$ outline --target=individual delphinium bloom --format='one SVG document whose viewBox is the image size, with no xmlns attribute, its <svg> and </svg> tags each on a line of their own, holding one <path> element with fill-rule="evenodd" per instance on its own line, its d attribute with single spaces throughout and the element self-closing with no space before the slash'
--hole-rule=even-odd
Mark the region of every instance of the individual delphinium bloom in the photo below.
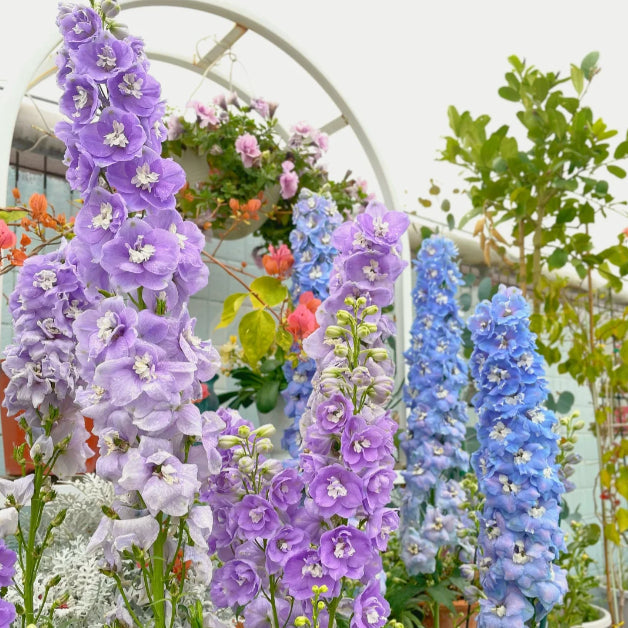
<svg viewBox="0 0 628 628">
<path fill-rule="evenodd" d="M 336 251 L 331 242 L 331 233 L 343 220 L 331 198 L 323 194 L 316 194 L 304 188 L 293 208 L 293 218 L 294 228 L 290 235 L 290 241 L 294 258 L 292 270 L 290 294 L 296 306 L 288 318 L 288 328 L 295 338 L 294 359 L 285 361 L 283 369 L 288 385 L 282 393 L 286 404 L 285 413 L 294 423 L 284 431 L 281 444 L 295 458 L 298 454 L 300 444 L 299 421 L 312 389 L 311 382 L 315 367 L 314 361 L 303 354 L 300 343 L 318 326 L 315 317 L 316 308 L 327 295 L 333 259 Z"/>
<path fill-rule="evenodd" d="M 75 354 L 76 340 L 72 327 L 76 318 L 88 304 L 70 257 L 70 247 L 65 246 L 56 251 L 27 259 L 17 277 L 15 289 L 8 302 L 13 322 L 14 334 L 12 342 L 5 350 L 3 369 L 9 378 L 5 393 L 4 405 L 25 430 L 25 443 L 15 449 L 16 461 L 23 463 L 27 444 L 34 467 L 34 474 L 14 481 L 3 480 L 0 490 L 4 499 L 0 513 L 0 536 L 16 534 L 21 563 L 24 567 L 19 588 L 25 619 L 31 623 L 38 612 L 35 585 L 38 575 L 38 555 L 41 551 L 35 536 L 24 533 L 17 514 L 26 505 L 30 505 L 29 527 L 38 529 L 44 508 L 54 497 L 50 476 L 67 477 L 85 470 L 86 459 L 93 453 L 86 443 L 88 436 L 83 415 L 75 401 L 76 390 L 82 383 Z M 42 535 L 50 534 L 59 523 L 56 519 L 47 528 L 38 531 Z"/>
<path fill-rule="evenodd" d="M 439 552 L 460 551 L 454 523 L 461 518 L 459 507 L 464 498 L 464 493 L 457 480 L 468 467 L 468 456 L 463 450 L 467 416 L 464 402 L 459 397 L 467 378 L 466 366 L 460 356 L 463 324 L 455 295 L 461 283 L 461 274 L 455 261 L 457 251 L 453 242 L 441 236 L 433 236 L 423 241 L 415 262 L 417 277 L 412 296 L 416 315 L 411 327 L 410 348 L 404 353 L 408 365 L 407 382 L 404 388 L 404 400 L 408 409 L 407 430 L 400 443 L 406 457 L 406 469 L 403 473 L 406 483 L 402 498 L 400 540 L 403 559 L 409 574 L 433 573 Z"/>
<path fill-rule="evenodd" d="M 211 509 L 199 497 L 221 465 L 216 445 L 223 422 L 214 415 L 202 414 L 192 402 L 201 396 L 201 383 L 214 377 L 220 360 L 213 346 L 195 335 L 195 319 L 188 314 L 189 296 L 207 284 L 208 271 L 200 255 L 206 239 L 194 224 L 183 221 L 175 209 L 175 194 L 186 182 L 182 168 L 159 154 L 167 132 L 161 120 L 166 108 L 160 100 L 160 85 L 151 75 L 142 42 L 110 19 L 120 8 L 109 0 L 89 10 L 75 5 L 62 5 L 58 22 L 65 41 L 58 60 L 63 109 L 72 122 L 58 124 L 59 135 L 67 147 L 68 178 L 84 199 L 76 223 L 76 236 L 69 245 L 70 254 L 90 301 L 89 307 L 76 321 L 78 364 L 85 382 L 77 396 L 84 413 L 93 419 L 100 450 L 97 471 L 114 483 L 117 499 L 107 512 L 92 545 L 104 550 L 104 570 L 115 577 L 123 560 L 137 565 L 143 596 L 125 596 L 121 578 L 115 579 L 122 595 L 121 618 L 134 623 L 138 604 L 145 604 L 140 615 L 151 614 L 151 625 L 164 628 L 177 610 L 186 577 L 210 579 L 211 571 L 206 540 L 212 527 Z M 34 372 L 35 390 L 45 393 L 45 381 L 40 384 Z M 100 25 L 91 27 L 96 14 Z"/>
<path fill-rule="evenodd" d="M 288 602 L 292 612 L 289 622 L 322 621 L 334 627 L 340 604 L 350 589 L 358 596 L 360 612 L 351 619 L 351 628 L 367 625 L 383 626 L 390 610 L 379 589 L 371 584 L 381 569 L 380 551 L 386 550 L 389 534 L 398 527 L 398 514 L 388 506 L 394 479 L 394 435 L 398 426 L 384 406 L 392 393 L 394 366 L 384 343 L 393 326 L 379 306 L 369 303 L 370 293 L 358 285 L 364 274 L 361 269 L 356 276 L 352 257 L 366 252 L 393 271 L 388 280 L 393 283 L 405 265 L 401 262 L 399 241 L 408 219 L 374 204 L 353 223 L 339 226 L 332 239 L 337 251 L 330 294 L 316 313 L 320 327 L 304 340 L 306 352 L 315 356 L 314 387 L 301 422 L 305 441 L 296 468 L 283 468 L 279 462 L 265 457 L 271 446 L 268 437 L 274 428 L 267 426 L 255 429 L 234 411 L 219 409 L 216 416 L 227 424 L 219 440 L 223 470 L 209 485 L 204 500 L 216 504 L 216 522 L 208 543 L 222 564 L 216 571 L 212 582 L 213 600 L 219 605 L 230 605 L 236 613 L 243 605 L 245 622 L 266 611 L 272 627 L 284 625 L 282 602 Z M 234 593 L 234 573 L 249 593 L 246 602 Z M 336 307 L 337 295 L 349 283 L 352 293 L 343 295 L 343 308 Z M 381 219 L 382 235 L 372 231 L 373 218 Z M 267 598 L 269 607 L 252 599 Z"/>
<path fill-rule="evenodd" d="M 535 336 L 529 330 L 529 307 L 518 289 L 501 286 L 492 301 L 479 304 L 469 323 L 474 345 L 470 366 L 478 391 L 473 401 L 479 418 L 478 437 L 480 447 L 471 460 L 479 479 L 479 489 L 485 496 L 485 504 L 480 517 L 479 556 L 480 581 L 487 598 L 481 602 L 480 623 L 486 626 L 525 626 L 530 619 L 540 622 L 560 600 L 566 589 L 565 573 L 553 563 L 564 546 L 563 535 L 558 525 L 559 501 L 564 489 L 556 459 L 558 450 L 557 421 L 555 414 L 542 406 L 548 392 L 542 361 L 535 347 Z"/>
</svg>

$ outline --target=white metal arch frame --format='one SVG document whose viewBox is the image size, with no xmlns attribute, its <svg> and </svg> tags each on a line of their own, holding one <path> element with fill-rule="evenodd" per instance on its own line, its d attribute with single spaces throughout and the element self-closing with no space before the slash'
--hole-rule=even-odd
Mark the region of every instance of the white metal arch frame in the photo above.
<svg viewBox="0 0 628 628">
<path fill-rule="evenodd" d="M 249 31 L 254 32 L 273 44 L 295 61 L 322 87 L 339 111 L 339 116 L 321 127 L 329 135 L 349 125 L 372 167 L 385 204 L 392 209 L 397 205 L 394 193 L 389 184 L 384 167 L 368 135 L 351 108 L 339 92 L 318 67 L 283 36 L 251 17 L 212 2 L 201 0 L 122 0 L 121 5 L 124 10 L 140 9 L 161 6 L 190 9 L 218 16 L 235 23 L 230 32 L 196 64 L 184 59 L 154 51 L 147 51 L 147 56 L 151 59 L 175 65 L 195 72 L 224 87 L 230 86 L 226 79 L 210 69 L 228 51 L 231 46 Z M 24 93 L 57 70 L 53 66 L 32 80 L 33 74 L 60 45 L 60 38 L 52 36 L 44 40 L 39 50 L 33 52 L 29 60 L 20 66 L 15 65 L 13 74 L 8 81 L 0 100 L 4 124 L 0 126 L 0 198 L 6 199 L 11 142 L 20 106 Z M 411 290 L 411 273 L 402 273 L 396 287 L 397 336 L 397 372 L 401 375 L 405 371 L 402 350 L 406 344 L 406 322 L 412 321 Z M 410 261 L 410 248 L 407 234 L 403 241 L 402 255 L 405 260 Z M 250 95 L 237 86 L 231 85 L 243 100 L 250 101 Z"/>
</svg>

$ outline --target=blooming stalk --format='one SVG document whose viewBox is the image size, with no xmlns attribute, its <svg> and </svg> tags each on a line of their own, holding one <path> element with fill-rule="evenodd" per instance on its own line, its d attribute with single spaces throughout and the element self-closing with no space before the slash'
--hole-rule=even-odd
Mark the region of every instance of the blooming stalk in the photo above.
<svg viewBox="0 0 628 628">
<path fill-rule="evenodd" d="M 293 209 L 294 228 L 290 235 L 294 260 L 290 293 L 296 308 L 288 318 L 288 325 L 297 343 L 293 346 L 295 358 L 284 363 L 283 370 L 288 384 L 282 395 L 286 403 L 285 414 L 293 420 L 293 425 L 285 430 L 281 445 L 295 458 L 298 454 L 300 443 L 299 422 L 312 390 L 312 379 L 316 366 L 314 360 L 303 355 L 301 341 L 316 329 L 315 309 L 328 295 L 333 259 L 337 252 L 331 241 L 333 230 L 343 221 L 332 198 L 303 189 Z"/>
<path fill-rule="evenodd" d="M 478 391 L 473 401 L 479 418 L 478 437 L 480 449 L 472 455 L 472 465 L 478 476 L 480 490 L 485 496 L 485 505 L 480 518 L 479 557 L 480 580 L 487 598 L 481 601 L 479 624 L 487 628 L 518 628 L 543 620 L 555 604 L 559 603 L 566 589 L 565 573 L 553 563 L 564 548 L 563 534 L 558 525 L 560 497 L 564 490 L 556 461 L 558 424 L 554 413 L 541 406 L 548 395 L 543 364 L 535 346 L 535 336 L 529 330 L 529 307 L 518 289 L 501 286 L 492 301 L 479 303 L 468 323 L 475 346 L 471 360 L 471 369 Z"/>
<path fill-rule="evenodd" d="M 401 511 L 400 537 L 402 558 L 410 575 L 434 572 L 441 547 L 448 552 L 461 550 L 457 532 L 465 523 L 460 508 L 465 499 L 465 493 L 457 479 L 468 467 L 468 456 L 463 449 L 467 416 L 464 402 L 460 400 L 460 393 L 467 380 L 466 366 L 459 355 L 461 349 L 463 325 L 456 300 L 456 293 L 461 281 L 461 274 L 453 260 L 457 253 L 454 243 L 444 237 L 434 236 L 423 241 L 415 263 L 417 279 L 412 295 L 415 308 L 415 318 L 411 328 L 411 344 L 405 355 L 408 366 L 407 383 L 404 389 L 404 400 L 410 411 L 406 436 L 401 445 L 406 455 L 407 470 L 402 473 L 406 482 Z"/>
<path fill-rule="evenodd" d="M 165 110 L 158 82 L 151 76 L 141 40 L 131 36 L 110 19 L 120 8 L 109 0 L 92 8 L 62 3 L 57 22 L 65 42 L 58 55 L 58 82 L 64 92 L 62 109 L 70 121 L 59 123 L 55 132 L 66 142 L 67 177 L 72 188 L 80 192 L 84 201 L 69 249 L 90 304 L 74 323 L 81 376 L 87 381 L 79 396 L 84 412 L 93 418 L 100 449 L 97 473 L 114 483 L 117 499 L 94 535 L 90 547 L 102 547 L 105 557 L 104 569 L 118 583 L 121 599 L 120 617 L 127 623 L 141 625 L 119 575 L 122 560 L 132 559 L 139 570 L 156 628 L 172 625 L 188 570 L 209 580 L 211 569 L 205 540 L 212 526 L 211 509 L 199 496 L 220 461 L 214 445 L 222 423 L 203 413 L 191 402 L 201 396 L 200 382 L 212 379 L 220 359 L 210 343 L 197 338 L 187 307 L 189 297 L 207 283 L 208 272 L 200 256 L 206 239 L 195 224 L 183 220 L 175 210 L 175 194 L 186 182 L 182 169 L 170 159 L 159 157 L 166 130 L 161 121 Z"/>
<path fill-rule="evenodd" d="M 216 523 L 209 541 L 223 565 L 217 570 L 211 587 L 215 605 L 244 609 L 245 622 L 279 628 L 287 624 L 334 627 L 342 600 L 351 589 L 355 600 L 350 628 L 381 628 L 387 621 L 389 609 L 373 579 L 382 570 L 379 552 L 385 550 L 389 534 L 398 526 L 398 515 L 388 505 L 395 475 L 393 435 L 398 427 L 385 407 L 393 388 L 394 365 L 384 344 L 394 325 L 380 310 L 393 302 L 393 283 L 402 270 L 399 240 L 407 226 L 408 218 L 373 202 L 355 221 L 342 224 L 333 234 L 332 243 L 339 252 L 334 261 L 329 296 L 317 311 L 318 328 L 304 342 L 306 351 L 316 362 L 312 393 L 301 422 L 304 448 L 299 456 L 297 468 L 282 468 L 278 461 L 263 459 L 270 446 L 265 426 L 254 431 L 235 411 L 219 410 L 218 415 L 228 426 L 218 445 L 222 448 L 223 469 L 209 490 L 215 509 Z"/>
<path fill-rule="evenodd" d="M 15 289 L 9 300 L 14 330 L 13 343 L 6 348 L 3 369 L 10 379 L 6 389 L 4 403 L 10 415 L 14 415 L 25 433 L 25 443 L 15 449 L 15 456 L 25 473 L 25 444 L 28 445 L 34 468 L 34 473 L 14 482 L 5 481 L 1 490 L 4 500 L 0 513 L 5 523 L 0 536 L 16 533 L 22 573 L 21 590 L 25 623 L 34 623 L 40 614 L 34 588 L 41 559 L 47 540 L 59 523 L 48 525 L 45 531 L 40 531 L 44 506 L 55 497 L 49 476 L 67 477 L 85 470 L 86 459 L 93 453 L 86 443 L 88 435 L 83 416 L 75 400 L 76 389 L 82 382 L 78 372 L 75 350 L 76 340 L 72 325 L 87 303 L 74 266 L 69 259 L 70 249 L 66 246 L 51 253 L 27 259 L 17 278 Z M 18 515 L 24 505 L 30 505 L 29 524 L 26 532 Z M 39 534 L 45 539 L 42 544 Z"/>
</svg>

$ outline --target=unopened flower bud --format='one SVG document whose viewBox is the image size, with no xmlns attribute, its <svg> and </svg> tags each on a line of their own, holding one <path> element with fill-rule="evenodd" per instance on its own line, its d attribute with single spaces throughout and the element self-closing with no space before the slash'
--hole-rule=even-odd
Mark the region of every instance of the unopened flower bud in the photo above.
<svg viewBox="0 0 628 628">
<path fill-rule="evenodd" d="M 271 460 L 267 460 L 261 465 L 260 470 L 262 474 L 267 474 L 274 475 L 282 470 L 283 468 L 281 461 L 277 460 L 269 459 Z"/>
<path fill-rule="evenodd" d="M 334 348 L 334 354 L 338 357 L 345 357 L 347 356 L 349 352 L 349 348 L 347 344 L 345 343 L 339 343 L 341 344 L 337 344 Z"/>
<path fill-rule="evenodd" d="M 347 333 L 347 330 L 342 327 L 334 325 L 330 325 L 325 332 L 325 336 L 331 338 L 339 338 L 343 336 Z"/>
<path fill-rule="evenodd" d="M 250 456 L 243 456 L 238 462 L 238 467 L 241 472 L 245 473 L 249 473 L 253 471 L 255 467 L 255 464 L 253 460 Z"/>
<path fill-rule="evenodd" d="M 344 300 L 345 305 L 350 306 L 350 307 L 355 305 L 356 301 L 355 301 L 354 297 L 350 296 L 346 296 Z"/>
<path fill-rule="evenodd" d="M 110 29 L 111 34 L 117 39 L 121 40 L 126 38 L 130 34 L 128 29 L 125 25 L 121 24 L 114 23 Z"/>
<path fill-rule="evenodd" d="M 356 304 L 359 308 L 362 307 L 366 306 L 367 301 L 366 297 L 362 296 L 360 296 L 355 302 Z"/>
<path fill-rule="evenodd" d="M 276 427 L 272 424 L 265 424 L 253 430 L 252 434 L 256 434 L 260 438 L 270 437 L 276 433 Z"/>
<path fill-rule="evenodd" d="M 257 448 L 260 452 L 265 453 L 271 452 L 273 448 L 273 444 L 269 438 L 261 438 L 257 443 Z"/>
<path fill-rule="evenodd" d="M 238 429 L 238 435 L 243 438 L 247 438 L 252 430 L 246 425 L 241 425 Z"/>
<path fill-rule="evenodd" d="M 54 576 L 48 581 L 46 586 L 50 588 L 56 586 L 60 583 L 61 579 L 61 576 L 62 575 L 58 574 Z"/>
<path fill-rule="evenodd" d="M 383 348 L 375 348 L 369 350 L 369 354 L 372 359 L 376 362 L 380 362 L 388 359 L 388 352 Z"/>
<path fill-rule="evenodd" d="M 362 315 L 363 314 L 365 316 L 372 315 L 376 314 L 379 310 L 378 306 L 376 305 L 371 305 L 363 309 Z"/>
<path fill-rule="evenodd" d="M 304 626 L 310 625 L 310 622 L 308 618 L 304 616 L 299 616 L 295 618 L 294 623 L 295 627 L 300 628 Z"/>
<path fill-rule="evenodd" d="M 341 309 L 336 312 L 336 319 L 339 325 L 346 325 L 350 323 L 353 318 L 347 310 Z"/>
<path fill-rule="evenodd" d="M 236 445 L 241 443 L 241 437 L 234 435 L 224 435 L 218 438 L 218 447 L 222 449 L 230 449 Z"/>
<path fill-rule="evenodd" d="M 580 430 L 584 428 L 585 426 L 585 422 L 582 420 L 577 420 L 573 425 L 573 429 L 576 430 Z"/>
<path fill-rule="evenodd" d="M 120 5 L 113 0 L 103 0 L 101 5 L 101 9 L 105 17 L 110 18 L 110 19 L 118 15 L 120 11 Z"/>
<path fill-rule="evenodd" d="M 320 610 L 323 610 L 325 607 L 325 603 L 321 601 L 320 600 L 317 604 L 317 608 Z"/>
</svg>

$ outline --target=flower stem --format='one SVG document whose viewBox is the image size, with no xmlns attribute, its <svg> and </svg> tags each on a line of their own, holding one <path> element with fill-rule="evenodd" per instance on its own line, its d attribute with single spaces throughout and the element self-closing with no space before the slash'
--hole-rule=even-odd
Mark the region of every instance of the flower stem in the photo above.
<svg viewBox="0 0 628 628">
<path fill-rule="evenodd" d="M 156 540 L 153 546 L 153 567 L 151 580 L 152 598 L 152 602 L 154 617 L 154 624 L 155 628 L 166 628 L 165 601 L 164 557 L 164 549 L 167 536 L 167 527 L 163 525 L 163 516 L 161 512 L 156 518 L 160 526 L 160 531 Z"/>
<path fill-rule="evenodd" d="M 24 606 L 25 612 L 24 620 L 26 625 L 35 624 L 34 594 L 34 588 L 37 572 L 38 557 L 36 555 L 36 536 L 44 505 L 41 499 L 41 490 L 45 477 L 43 464 L 36 464 L 35 469 L 33 487 L 33 496 L 31 499 L 30 519 L 28 537 L 25 550 L 25 564 L 23 575 Z"/>
</svg>

